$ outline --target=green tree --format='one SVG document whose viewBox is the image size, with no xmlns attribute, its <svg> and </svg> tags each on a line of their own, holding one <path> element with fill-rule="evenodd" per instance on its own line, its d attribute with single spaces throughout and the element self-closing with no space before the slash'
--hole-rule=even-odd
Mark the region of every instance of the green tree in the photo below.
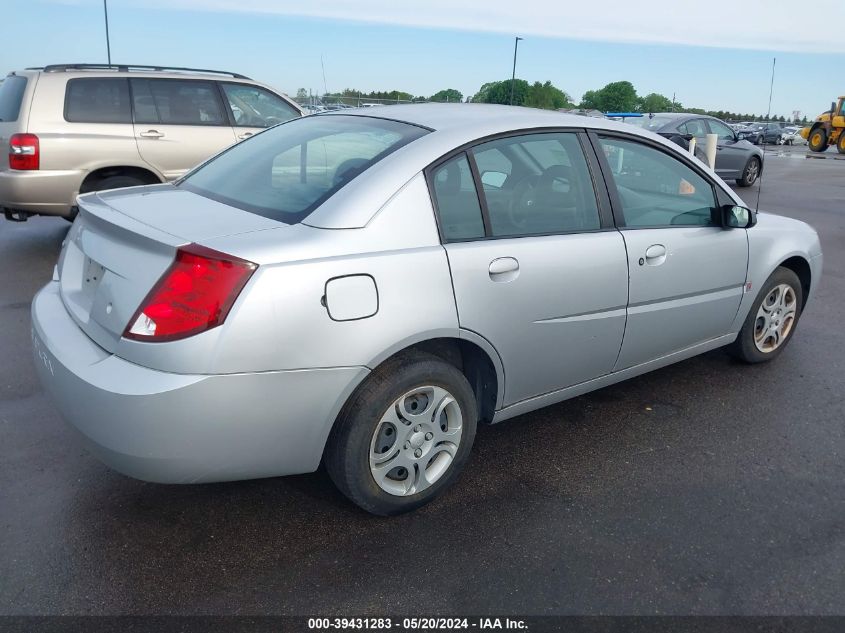
<svg viewBox="0 0 845 633">
<path fill-rule="evenodd" d="M 631 83 L 627 81 L 612 82 L 598 90 L 587 91 L 582 98 L 581 107 L 587 109 L 595 109 L 605 112 L 614 111 L 612 112 L 634 111 L 638 108 L 639 102 L 636 91 Z"/>
<path fill-rule="evenodd" d="M 663 112 L 667 112 L 681 109 L 679 104 L 675 104 L 668 98 L 663 95 L 656 93 L 651 93 L 640 99 L 638 110 L 641 112 L 648 113 Z"/>
<path fill-rule="evenodd" d="M 463 94 L 458 90 L 450 88 L 448 89 L 441 90 L 432 95 L 429 100 L 435 102 L 461 102 L 463 99 Z"/>
<path fill-rule="evenodd" d="M 299 88 L 297 91 L 296 96 L 296 100 L 299 101 L 304 101 L 308 99 L 308 94 L 305 88 Z"/>
<path fill-rule="evenodd" d="M 508 80 L 485 83 L 473 97 L 471 101 L 479 103 L 510 104 L 511 80 L 507 79 Z M 527 81 L 520 79 L 516 79 L 513 83 L 513 105 L 523 105 L 530 86 Z"/>
<path fill-rule="evenodd" d="M 530 107 L 545 109 L 553 109 L 570 108 L 574 107 L 570 96 L 565 92 L 555 87 L 548 80 L 544 83 L 536 82 L 530 86 L 524 100 L 523 105 Z"/>
</svg>

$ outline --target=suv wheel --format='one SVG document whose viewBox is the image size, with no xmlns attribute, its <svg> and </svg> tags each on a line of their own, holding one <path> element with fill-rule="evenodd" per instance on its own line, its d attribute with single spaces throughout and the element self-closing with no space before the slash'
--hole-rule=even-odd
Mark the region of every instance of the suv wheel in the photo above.
<svg viewBox="0 0 845 633">
<path fill-rule="evenodd" d="M 328 441 L 324 461 L 330 477 L 341 492 L 360 507 L 376 515 L 395 515 L 416 509 L 432 500 L 456 480 L 468 457 L 474 439 L 478 417 L 475 396 L 466 378 L 457 368 L 433 355 L 416 352 L 402 355 L 376 370 L 355 393 L 344 408 Z"/>
</svg>

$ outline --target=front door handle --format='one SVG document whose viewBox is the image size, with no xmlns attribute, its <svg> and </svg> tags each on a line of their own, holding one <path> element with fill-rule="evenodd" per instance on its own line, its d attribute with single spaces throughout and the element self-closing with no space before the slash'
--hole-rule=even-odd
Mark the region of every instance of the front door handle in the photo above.
<svg viewBox="0 0 845 633">
<path fill-rule="evenodd" d="M 145 132 L 142 132 L 138 135 L 145 138 L 160 138 L 165 136 L 164 134 L 156 130 L 152 129 Z"/>
<path fill-rule="evenodd" d="M 656 244 L 648 247 L 646 250 L 644 259 L 640 259 L 640 265 L 646 264 L 654 266 L 662 264 L 666 259 L 667 250 L 665 246 L 661 244 Z"/>
<path fill-rule="evenodd" d="M 254 134 L 250 132 L 245 132 L 240 134 L 239 134 L 237 138 L 241 140 L 251 137 Z"/>
<path fill-rule="evenodd" d="M 516 278 L 519 274 L 519 263 L 514 257 L 503 257 L 492 260 L 489 266 L 489 275 L 491 280 L 498 282 L 509 282 Z"/>
</svg>

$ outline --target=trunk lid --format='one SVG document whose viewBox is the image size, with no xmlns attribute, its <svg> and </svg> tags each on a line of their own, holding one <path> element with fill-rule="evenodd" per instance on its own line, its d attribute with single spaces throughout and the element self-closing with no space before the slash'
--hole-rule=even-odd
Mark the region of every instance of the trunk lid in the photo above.
<svg viewBox="0 0 845 633">
<path fill-rule="evenodd" d="M 91 339 L 110 353 L 114 353 L 128 322 L 151 289 L 174 260 L 177 248 L 188 243 L 202 243 L 213 238 L 278 227 L 279 223 L 204 198 L 168 185 L 149 186 L 84 195 L 79 200 L 79 215 L 67 235 L 58 265 L 61 296 L 70 314 Z"/>
</svg>

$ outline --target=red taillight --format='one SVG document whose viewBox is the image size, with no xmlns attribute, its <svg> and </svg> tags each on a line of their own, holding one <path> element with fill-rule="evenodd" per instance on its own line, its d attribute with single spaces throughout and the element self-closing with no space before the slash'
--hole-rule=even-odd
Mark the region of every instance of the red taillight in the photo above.
<svg viewBox="0 0 845 633">
<path fill-rule="evenodd" d="M 197 245 L 191 245 L 178 249 L 175 260 L 147 296 L 127 326 L 123 336 L 134 340 L 159 342 L 184 338 L 213 328 L 223 323 L 239 294 L 257 267 L 254 263 Z"/>
<path fill-rule="evenodd" d="M 40 161 L 40 151 L 39 140 L 37 136 L 33 134 L 22 133 L 24 134 L 15 134 L 11 136 L 9 146 L 9 163 L 10 169 L 17 170 L 38 170 Z"/>
</svg>

